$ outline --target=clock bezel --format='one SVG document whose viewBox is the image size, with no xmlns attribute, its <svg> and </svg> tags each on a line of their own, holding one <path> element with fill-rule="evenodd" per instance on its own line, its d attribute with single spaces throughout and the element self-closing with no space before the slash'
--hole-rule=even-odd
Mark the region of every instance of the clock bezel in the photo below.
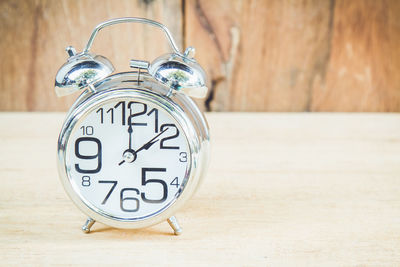
<svg viewBox="0 0 400 267">
<path fill-rule="evenodd" d="M 202 140 L 194 127 L 195 123 L 191 117 L 186 115 L 183 109 L 168 97 L 143 87 L 138 86 L 136 87 L 103 89 L 85 98 L 72 108 L 65 121 L 58 140 L 58 168 L 61 181 L 68 195 L 76 206 L 89 217 L 97 221 L 113 227 L 130 229 L 147 227 L 158 223 L 167 219 L 175 214 L 177 210 L 181 208 L 194 193 L 202 177 L 202 173 L 205 168 L 208 146 L 203 144 L 208 142 L 208 137 Z M 106 215 L 93 205 L 90 208 L 87 204 L 74 189 L 67 172 L 66 159 L 66 146 L 69 138 L 75 126 L 81 122 L 86 116 L 90 112 L 100 104 L 118 98 L 128 98 L 150 102 L 165 110 L 171 116 L 177 121 L 185 136 L 190 152 L 190 171 L 187 177 L 187 182 L 183 190 L 177 198 L 166 206 L 149 217 L 138 219 L 125 219 Z"/>
</svg>

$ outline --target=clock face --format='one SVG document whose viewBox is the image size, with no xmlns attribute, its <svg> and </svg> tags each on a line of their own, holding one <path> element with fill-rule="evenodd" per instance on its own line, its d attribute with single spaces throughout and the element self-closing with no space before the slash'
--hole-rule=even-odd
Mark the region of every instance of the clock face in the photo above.
<svg viewBox="0 0 400 267">
<path fill-rule="evenodd" d="M 106 217 L 123 220 L 138 220 L 147 218 L 159 213 L 171 205 L 179 196 L 183 190 L 189 176 L 190 171 L 191 157 L 187 139 L 180 125 L 164 108 L 148 101 L 120 98 L 116 98 L 102 103 L 84 115 L 74 127 L 66 145 L 65 163 L 68 177 L 73 189 L 88 207 Z"/>
</svg>

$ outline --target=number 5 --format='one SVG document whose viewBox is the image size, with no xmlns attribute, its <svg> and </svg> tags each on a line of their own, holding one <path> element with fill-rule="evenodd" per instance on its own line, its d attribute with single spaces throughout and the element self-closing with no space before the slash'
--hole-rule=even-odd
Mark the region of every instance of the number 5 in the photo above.
<svg viewBox="0 0 400 267">
<path fill-rule="evenodd" d="M 160 203 L 164 202 L 167 198 L 168 192 L 167 187 L 167 183 L 166 185 L 165 181 L 158 179 L 150 179 L 146 180 L 146 172 L 166 172 L 166 168 L 142 168 L 142 185 L 145 185 L 151 183 L 158 183 L 162 185 L 163 189 L 163 196 L 161 199 L 155 200 L 146 198 L 145 193 L 141 193 L 141 196 L 144 202 L 151 203 Z"/>
</svg>

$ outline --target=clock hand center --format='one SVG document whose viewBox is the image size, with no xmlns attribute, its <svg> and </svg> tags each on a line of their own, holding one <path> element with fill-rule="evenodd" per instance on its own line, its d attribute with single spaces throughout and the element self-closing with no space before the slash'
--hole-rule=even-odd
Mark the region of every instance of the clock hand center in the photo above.
<svg viewBox="0 0 400 267">
<path fill-rule="evenodd" d="M 143 150 L 147 150 L 154 144 L 159 141 L 158 137 L 170 128 L 166 128 L 166 129 L 162 131 L 150 140 L 143 145 L 138 149 L 136 151 L 130 148 L 126 150 L 125 151 L 123 154 L 123 160 L 117 165 L 121 165 L 125 162 L 126 162 L 130 163 L 135 161 L 137 157 L 137 153 Z"/>
<path fill-rule="evenodd" d="M 136 160 L 137 156 L 137 155 L 135 151 L 131 149 L 127 149 L 123 154 L 123 160 L 118 164 L 121 165 L 125 162 L 131 163 L 132 162 Z"/>
</svg>

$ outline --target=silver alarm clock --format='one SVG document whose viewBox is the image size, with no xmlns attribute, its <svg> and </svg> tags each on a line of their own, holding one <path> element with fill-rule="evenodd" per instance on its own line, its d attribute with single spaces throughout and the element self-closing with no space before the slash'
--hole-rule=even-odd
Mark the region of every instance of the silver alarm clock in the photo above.
<svg viewBox="0 0 400 267">
<path fill-rule="evenodd" d="M 194 48 L 188 47 L 183 54 L 179 51 L 169 31 L 164 25 L 148 19 L 131 17 L 110 20 L 96 26 L 83 52 L 78 53 L 71 47 L 66 48 L 69 55 L 68 61 L 58 71 L 55 82 L 55 91 L 59 97 L 79 91 L 83 91 L 70 109 L 61 130 L 58 141 L 58 168 L 61 181 L 67 193 L 76 206 L 89 217 L 81 229 L 87 234 L 95 221 L 119 228 L 142 228 L 167 220 L 176 234 L 181 234 L 181 229 L 174 215 L 193 194 L 203 178 L 208 164 L 209 146 L 209 130 L 205 117 L 190 97 L 202 98 L 206 96 L 205 73 L 194 58 Z M 131 60 L 130 65 L 134 71 L 112 74 L 115 68 L 107 58 L 89 52 L 97 32 L 107 26 L 126 22 L 142 23 L 158 27 L 164 32 L 174 52 L 156 58 L 152 63 L 140 60 Z"/>
</svg>

